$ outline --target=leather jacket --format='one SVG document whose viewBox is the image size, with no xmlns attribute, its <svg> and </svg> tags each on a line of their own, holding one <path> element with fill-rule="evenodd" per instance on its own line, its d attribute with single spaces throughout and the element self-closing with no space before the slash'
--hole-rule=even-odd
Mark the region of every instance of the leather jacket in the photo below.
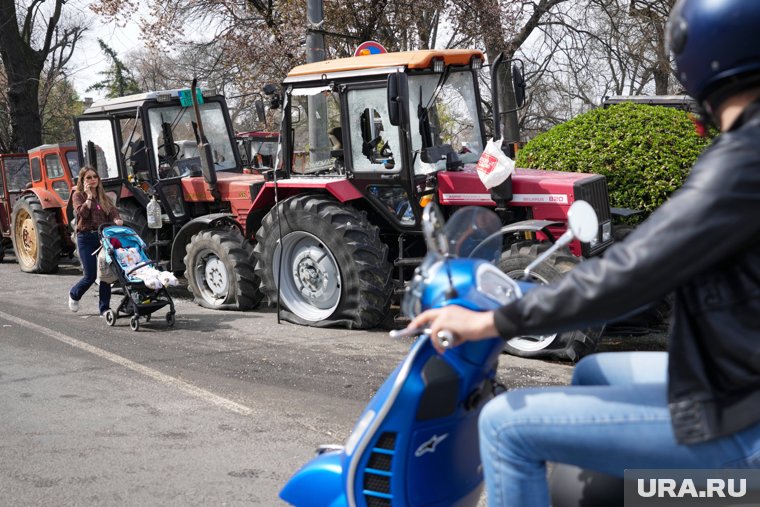
<svg viewBox="0 0 760 507">
<path fill-rule="evenodd" d="M 599 258 L 584 261 L 556 283 L 535 289 L 520 300 L 497 311 L 494 316 L 497 328 L 503 337 L 577 329 L 614 320 L 674 292 L 675 296 L 669 342 L 668 397 L 673 429 L 678 443 L 693 444 L 732 434 L 760 421 L 760 102 L 749 106 L 729 131 L 717 137 L 698 159 L 684 185 L 667 201 L 621 242 L 613 245 Z"/>
</svg>

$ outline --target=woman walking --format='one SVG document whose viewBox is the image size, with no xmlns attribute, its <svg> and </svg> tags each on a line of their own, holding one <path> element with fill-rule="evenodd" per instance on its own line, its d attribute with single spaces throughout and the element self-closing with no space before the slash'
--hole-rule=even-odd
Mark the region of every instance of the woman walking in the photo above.
<svg viewBox="0 0 760 507">
<path fill-rule="evenodd" d="M 80 173 L 75 191 L 72 197 L 74 211 L 76 215 L 76 229 L 77 245 L 84 275 L 69 291 L 69 308 L 73 313 L 78 311 L 82 297 L 95 281 L 97 276 L 97 256 L 93 255 L 100 245 L 98 229 L 102 224 L 112 222 L 119 226 L 123 224 L 116 206 L 106 194 L 97 171 L 92 166 L 85 166 Z M 101 316 L 110 308 L 111 285 L 101 281 L 99 285 L 99 312 Z"/>
</svg>

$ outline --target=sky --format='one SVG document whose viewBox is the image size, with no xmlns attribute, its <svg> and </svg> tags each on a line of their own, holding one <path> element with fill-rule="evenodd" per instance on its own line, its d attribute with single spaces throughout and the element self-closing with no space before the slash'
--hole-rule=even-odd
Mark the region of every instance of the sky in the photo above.
<svg viewBox="0 0 760 507">
<path fill-rule="evenodd" d="M 89 14 L 88 28 L 83 39 L 78 44 L 74 54 L 69 64 L 69 74 L 81 99 L 88 97 L 95 99 L 102 98 L 102 92 L 91 91 L 87 93 L 86 89 L 104 78 L 98 73 L 108 70 L 109 64 L 97 41 L 98 38 L 102 39 L 108 46 L 115 50 L 121 60 L 125 61 L 126 53 L 142 46 L 139 36 L 139 27 L 137 21 L 122 27 L 118 26 L 114 23 L 106 24 L 93 14 Z"/>
</svg>

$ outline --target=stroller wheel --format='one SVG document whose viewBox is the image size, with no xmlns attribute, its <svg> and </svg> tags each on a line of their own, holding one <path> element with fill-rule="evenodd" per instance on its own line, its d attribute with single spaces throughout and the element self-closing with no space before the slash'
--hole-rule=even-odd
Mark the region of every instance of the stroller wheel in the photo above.
<svg viewBox="0 0 760 507">
<path fill-rule="evenodd" d="M 116 316 L 113 311 L 109 309 L 109 310 L 106 311 L 105 316 L 105 320 L 108 326 L 115 326 Z"/>
<path fill-rule="evenodd" d="M 130 326 L 131 330 L 136 331 L 140 330 L 139 329 L 139 319 L 137 315 L 134 315 L 130 320 Z"/>
<path fill-rule="evenodd" d="M 174 312 L 169 312 L 166 314 L 166 318 L 167 324 L 171 327 L 173 327 L 175 323 L 175 316 Z"/>
</svg>

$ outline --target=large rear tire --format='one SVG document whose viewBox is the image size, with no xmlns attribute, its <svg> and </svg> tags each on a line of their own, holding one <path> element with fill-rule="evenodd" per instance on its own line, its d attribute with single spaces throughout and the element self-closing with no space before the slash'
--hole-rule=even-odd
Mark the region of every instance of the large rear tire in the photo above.
<svg viewBox="0 0 760 507">
<path fill-rule="evenodd" d="M 299 324 L 322 327 L 333 325 L 362 329 L 374 327 L 382 321 L 388 311 L 392 289 L 391 278 L 391 267 L 387 260 L 388 248 L 379 238 L 379 229 L 368 221 L 365 213 L 321 195 L 298 195 L 284 201 L 266 215 L 256 235 L 257 242 L 254 251 L 257 260 L 256 271 L 262 281 L 262 290 L 272 305 L 278 300 L 278 274 L 281 258 L 284 268 L 281 274 L 280 296 L 285 319 Z"/>
<path fill-rule="evenodd" d="M 62 240 L 55 209 L 44 209 L 36 195 L 32 194 L 27 194 L 20 197 L 14 206 L 11 223 L 13 228 L 12 233 L 14 251 L 18 263 L 22 271 L 34 273 L 57 273 L 62 246 Z"/>
<path fill-rule="evenodd" d="M 236 228 L 204 230 L 193 236 L 186 248 L 186 256 L 184 257 L 185 277 L 197 303 L 205 308 L 231 310 L 249 310 L 255 308 L 263 297 L 259 290 L 259 280 L 249 262 L 252 255 L 252 248 L 250 244 Z"/>
<path fill-rule="evenodd" d="M 604 328 L 572 331 L 545 335 L 530 335 L 514 337 L 506 342 L 505 351 L 510 354 L 521 357 L 560 360 L 576 362 L 581 358 L 595 351 Z M 524 269 L 550 245 L 542 243 L 524 242 L 512 245 L 511 249 L 502 255 L 499 268 L 514 279 L 522 278 Z M 547 284 L 559 279 L 579 263 L 579 259 L 571 254 L 566 248 L 552 254 L 549 258 L 534 269 L 531 275 L 531 281 L 543 284 Z"/>
</svg>

